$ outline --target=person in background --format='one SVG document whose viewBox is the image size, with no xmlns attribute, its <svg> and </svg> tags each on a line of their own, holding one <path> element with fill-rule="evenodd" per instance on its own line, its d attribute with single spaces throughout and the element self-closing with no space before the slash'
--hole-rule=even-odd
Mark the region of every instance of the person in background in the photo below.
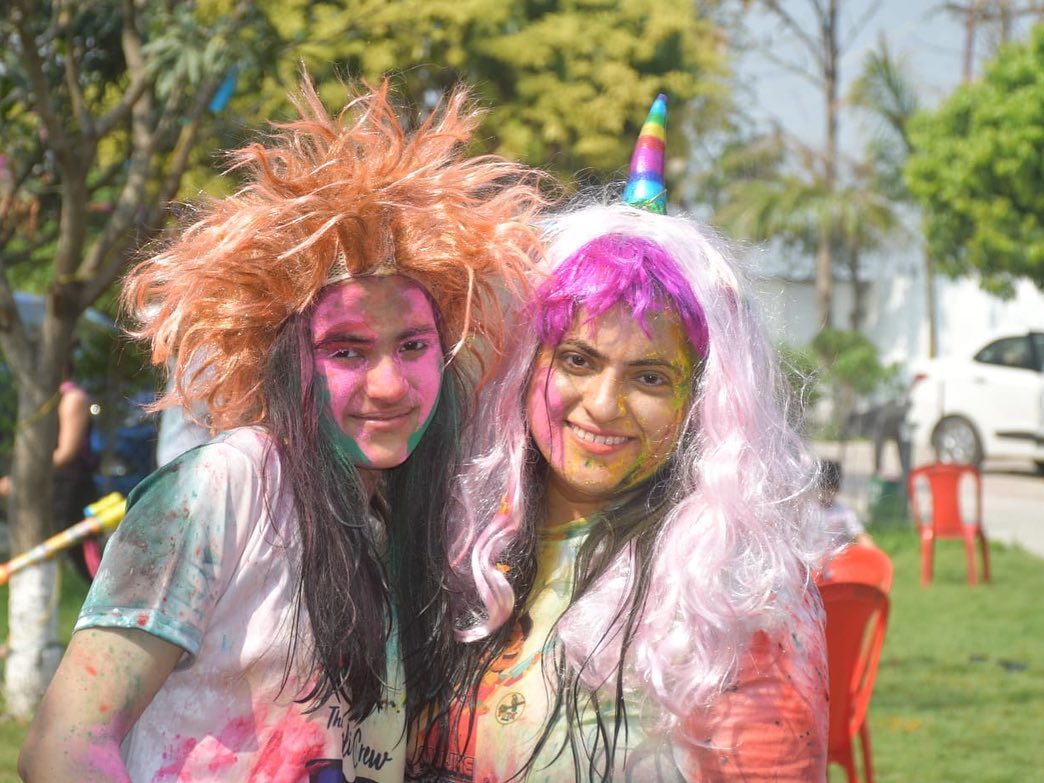
<svg viewBox="0 0 1044 783">
<path fill-rule="evenodd" d="M 406 719 L 445 676 L 431 650 L 445 643 L 441 519 L 481 356 L 495 356 L 502 328 L 501 289 L 521 286 L 536 243 L 532 217 L 542 203 L 533 172 L 494 156 L 466 157 L 465 149 L 479 118 L 458 89 L 413 133 L 403 128 L 384 86 L 361 93 L 335 118 L 329 116 L 307 79 L 295 103 L 300 117 L 275 127 L 272 137 L 235 152 L 232 165 L 246 180 L 233 195 L 207 203 L 187 228 L 129 274 L 122 296 L 158 366 L 174 361 L 174 384 L 163 404 L 205 404 L 217 437 L 171 461 L 135 489 L 82 610 L 66 654 L 30 728 L 19 759 L 19 772 L 30 781 L 110 780 L 401 781 L 403 773 Z"/>
<path fill-rule="evenodd" d="M 837 545 L 856 543 L 862 545 L 873 546 L 873 540 L 866 531 L 856 512 L 837 497 L 841 489 L 843 475 L 841 463 L 835 460 L 821 460 L 819 464 L 819 488 L 818 497 L 825 529 L 833 542 Z"/>
<path fill-rule="evenodd" d="M 815 461 L 785 416 L 776 358 L 749 303 L 737 265 L 701 225 L 686 216 L 668 216 L 662 172 L 666 107 L 663 95 L 654 104 L 633 157 L 624 205 L 588 206 L 546 218 L 546 276 L 514 331 L 518 340 L 478 419 L 488 427 L 483 454 L 465 468 L 454 513 L 461 652 L 455 681 L 417 725 L 408 778 L 421 781 L 808 781 L 825 779 L 828 708 L 823 610 L 810 574 L 825 552 L 813 498 Z"/>
<path fill-rule="evenodd" d="M 65 377 L 59 388 L 56 407 L 58 420 L 57 442 L 52 457 L 54 473 L 54 510 L 51 529 L 51 534 L 57 533 L 80 521 L 84 517 L 83 508 L 98 498 L 92 475 L 95 463 L 90 446 L 91 419 L 90 414 L 90 400 L 86 391 L 72 379 L 72 365 L 70 360 L 65 369 Z M 5 475 L 0 478 L 0 498 L 6 500 L 12 492 L 11 478 Z"/>
</svg>

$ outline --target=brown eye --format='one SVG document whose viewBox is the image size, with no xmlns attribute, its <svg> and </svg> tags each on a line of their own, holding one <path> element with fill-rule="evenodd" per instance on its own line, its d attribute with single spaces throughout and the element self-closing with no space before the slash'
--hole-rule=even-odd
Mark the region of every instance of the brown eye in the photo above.
<svg viewBox="0 0 1044 783">
<path fill-rule="evenodd" d="M 412 339 L 403 343 L 400 347 L 400 351 L 403 353 L 421 353 L 429 347 L 429 343 L 427 340 L 419 339 Z"/>
<path fill-rule="evenodd" d="M 570 351 L 566 351 L 559 354 L 559 361 L 568 369 L 572 369 L 577 370 L 582 369 L 586 369 L 590 367 L 590 363 L 586 357 L 578 353 Z"/>
<path fill-rule="evenodd" d="M 645 386 L 652 387 L 662 387 L 670 384 L 670 382 L 668 378 L 658 373 L 642 373 L 638 378 L 639 383 Z"/>
</svg>

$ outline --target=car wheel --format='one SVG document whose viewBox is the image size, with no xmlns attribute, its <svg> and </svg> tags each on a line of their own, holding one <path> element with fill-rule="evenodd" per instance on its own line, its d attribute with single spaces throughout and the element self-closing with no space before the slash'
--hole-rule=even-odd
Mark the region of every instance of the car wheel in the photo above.
<svg viewBox="0 0 1044 783">
<path fill-rule="evenodd" d="M 947 417 L 938 423 L 933 434 L 932 442 L 939 462 L 947 463 L 970 464 L 978 467 L 984 458 L 980 439 L 973 425 L 967 419 L 960 417 Z"/>
</svg>

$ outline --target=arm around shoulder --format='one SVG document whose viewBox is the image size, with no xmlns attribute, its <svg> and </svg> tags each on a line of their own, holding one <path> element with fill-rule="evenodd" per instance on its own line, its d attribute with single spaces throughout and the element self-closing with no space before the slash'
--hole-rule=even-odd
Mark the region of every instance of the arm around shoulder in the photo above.
<svg viewBox="0 0 1044 783">
<path fill-rule="evenodd" d="M 182 649 L 143 631 L 109 628 L 88 628 L 76 632 L 39 707 L 19 756 L 18 771 L 24 781 L 88 780 L 97 781 L 129 781 L 120 753 L 121 742 L 162 685 L 182 655 Z"/>
</svg>

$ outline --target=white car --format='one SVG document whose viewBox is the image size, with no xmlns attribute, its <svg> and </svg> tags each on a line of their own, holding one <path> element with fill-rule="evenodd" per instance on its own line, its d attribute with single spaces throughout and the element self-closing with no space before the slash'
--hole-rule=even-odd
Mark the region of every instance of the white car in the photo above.
<svg viewBox="0 0 1044 783">
<path fill-rule="evenodd" d="M 1044 332 L 1033 332 L 994 338 L 969 359 L 947 358 L 931 359 L 912 366 L 912 381 L 907 423 L 913 447 L 932 447 L 940 461 L 979 465 L 984 459 L 1001 458 L 1029 459 L 1035 462 L 1039 472 L 1044 473 Z"/>
</svg>

